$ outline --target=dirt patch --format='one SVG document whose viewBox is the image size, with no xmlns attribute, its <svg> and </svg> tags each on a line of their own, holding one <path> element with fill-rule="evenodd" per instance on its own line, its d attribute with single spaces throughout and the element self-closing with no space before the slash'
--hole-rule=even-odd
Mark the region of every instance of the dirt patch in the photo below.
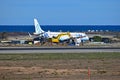
<svg viewBox="0 0 120 80">
<path fill-rule="evenodd" d="M 41 72 L 42 74 L 42 72 L 46 74 L 51 74 L 56 72 L 56 74 L 69 73 L 69 74 L 82 73 L 87 73 L 88 71 L 88 69 L 43 69 L 40 67 L 28 67 L 30 68 L 26 67 L 0 67 L 0 71 L 3 71 L 14 72 L 14 74 L 32 74 Z M 97 70 L 89 70 L 92 72 L 97 72 Z"/>
<path fill-rule="evenodd" d="M 108 60 L 102 59 L 91 59 L 89 60 L 83 59 L 79 60 L 29 60 L 11 61 L 0 61 L 0 80 L 89 80 L 88 77 L 88 66 L 90 69 L 90 75 L 91 80 L 119 80 L 120 78 L 120 60 L 118 59 L 106 59 Z"/>
</svg>

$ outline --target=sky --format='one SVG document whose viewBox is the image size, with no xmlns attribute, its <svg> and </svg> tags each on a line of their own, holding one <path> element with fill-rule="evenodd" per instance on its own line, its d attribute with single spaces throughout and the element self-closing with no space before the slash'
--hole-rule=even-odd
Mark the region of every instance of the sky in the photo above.
<svg viewBox="0 0 120 80">
<path fill-rule="evenodd" d="M 36 18 L 42 26 L 43 25 L 120 25 L 120 0 L 0 0 L 0 25 L 33 25 L 33 19 Z"/>
</svg>

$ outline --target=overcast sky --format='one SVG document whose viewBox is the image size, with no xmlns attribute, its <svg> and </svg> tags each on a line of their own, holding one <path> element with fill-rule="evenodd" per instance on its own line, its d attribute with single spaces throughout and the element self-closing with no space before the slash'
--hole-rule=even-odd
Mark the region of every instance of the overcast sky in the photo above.
<svg viewBox="0 0 120 80">
<path fill-rule="evenodd" d="M 43 25 L 80 25 L 120 25 L 120 0 L 0 0 L 0 25 L 33 25 L 33 19 L 36 18 L 37 18 L 40 24 Z"/>
</svg>

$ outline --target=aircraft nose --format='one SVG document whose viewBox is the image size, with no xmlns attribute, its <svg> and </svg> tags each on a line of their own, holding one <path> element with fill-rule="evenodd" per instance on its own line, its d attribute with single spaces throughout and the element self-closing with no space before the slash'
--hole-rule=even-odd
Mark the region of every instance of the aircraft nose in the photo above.
<svg viewBox="0 0 120 80">
<path fill-rule="evenodd" d="M 88 36 L 85 37 L 80 40 L 89 40 Z"/>
</svg>

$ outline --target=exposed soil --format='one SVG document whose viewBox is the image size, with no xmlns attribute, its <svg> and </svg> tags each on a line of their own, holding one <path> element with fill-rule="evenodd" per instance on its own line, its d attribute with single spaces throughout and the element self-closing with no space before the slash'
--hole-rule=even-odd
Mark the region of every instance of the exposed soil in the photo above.
<svg viewBox="0 0 120 80">
<path fill-rule="evenodd" d="M 1 60 L 0 63 L 0 80 L 89 80 L 89 73 L 90 75 L 90 80 L 120 80 L 120 60 L 118 59 L 106 59 L 108 60 L 102 59 L 92 59 L 88 60 L 84 59 L 79 60 L 81 59 L 77 60 L 23 60 L 13 61 Z M 89 66 L 89 70 L 88 68 Z"/>
</svg>

